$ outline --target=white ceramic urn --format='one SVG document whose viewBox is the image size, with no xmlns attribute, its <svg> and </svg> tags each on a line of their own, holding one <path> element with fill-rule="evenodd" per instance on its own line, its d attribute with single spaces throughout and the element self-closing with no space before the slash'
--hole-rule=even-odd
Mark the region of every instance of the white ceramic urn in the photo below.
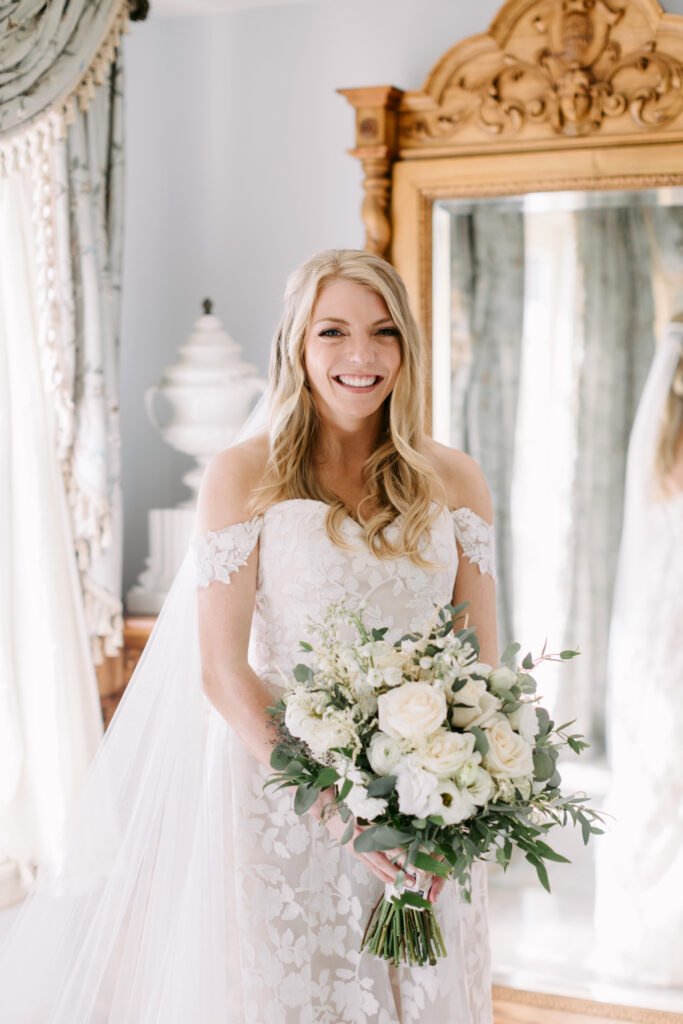
<svg viewBox="0 0 683 1024">
<path fill-rule="evenodd" d="M 147 389 L 145 399 L 148 416 L 170 446 L 195 457 L 198 464 L 183 476 L 183 482 L 190 488 L 191 496 L 178 507 L 195 508 L 199 485 L 206 464 L 211 457 L 230 443 L 247 418 L 255 398 L 265 390 L 266 382 L 258 376 L 256 368 L 242 360 L 242 349 L 225 331 L 219 318 L 212 313 L 212 302 L 208 298 L 203 302 L 204 314 L 195 322 L 194 329 L 180 349 L 178 362 L 165 371 L 159 383 Z"/>
<path fill-rule="evenodd" d="M 242 360 L 240 347 L 225 332 L 219 319 L 213 314 L 211 300 L 204 300 L 205 313 L 197 321 L 192 332 L 180 349 L 178 362 L 167 370 L 158 384 L 147 389 L 145 399 L 148 416 L 171 447 L 196 457 L 197 463 L 182 479 L 192 492 L 189 498 L 170 509 L 150 509 L 148 513 L 149 551 L 144 568 L 126 596 L 127 612 L 134 614 L 159 613 L 187 549 L 193 525 L 198 488 L 207 460 L 230 443 L 249 415 L 255 398 L 265 390 L 266 382 L 257 376 L 256 368 Z"/>
</svg>

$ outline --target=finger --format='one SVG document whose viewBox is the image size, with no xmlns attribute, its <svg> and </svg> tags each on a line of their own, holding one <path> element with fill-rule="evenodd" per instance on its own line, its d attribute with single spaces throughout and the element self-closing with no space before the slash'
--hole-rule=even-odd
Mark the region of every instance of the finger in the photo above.
<svg viewBox="0 0 683 1024">
<path fill-rule="evenodd" d="M 428 901 L 432 904 L 436 902 L 445 885 L 447 880 L 439 876 L 434 876 L 434 879 L 428 893 L 427 897 Z"/>
</svg>

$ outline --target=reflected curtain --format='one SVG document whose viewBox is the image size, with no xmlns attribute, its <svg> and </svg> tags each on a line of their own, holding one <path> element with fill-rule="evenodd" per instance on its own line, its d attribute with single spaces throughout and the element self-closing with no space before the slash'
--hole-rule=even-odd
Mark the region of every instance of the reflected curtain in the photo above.
<svg viewBox="0 0 683 1024">
<path fill-rule="evenodd" d="M 451 276 L 453 292 L 451 308 L 462 311 L 470 341 L 470 360 L 456 370 L 453 386 L 453 442 L 476 460 L 483 470 L 491 492 L 494 509 L 496 554 L 498 573 L 497 600 L 498 632 L 501 651 L 513 639 L 511 493 L 524 309 L 524 219 L 521 213 L 480 206 L 467 216 L 452 215 Z M 454 330 L 454 338 L 463 332 Z"/>
<path fill-rule="evenodd" d="M 652 261 L 643 209 L 632 207 L 581 210 L 576 213 L 577 257 L 583 283 L 578 293 L 577 334 L 574 362 L 574 391 L 576 406 L 576 458 L 573 470 L 572 531 L 569 563 L 573 569 L 564 646 L 578 645 L 582 655 L 564 666 L 555 714 L 562 721 L 578 717 L 582 731 L 589 735 L 598 754 L 603 746 L 607 645 L 622 518 L 627 446 L 632 424 L 654 349 L 654 306 L 651 280 Z"/>
</svg>

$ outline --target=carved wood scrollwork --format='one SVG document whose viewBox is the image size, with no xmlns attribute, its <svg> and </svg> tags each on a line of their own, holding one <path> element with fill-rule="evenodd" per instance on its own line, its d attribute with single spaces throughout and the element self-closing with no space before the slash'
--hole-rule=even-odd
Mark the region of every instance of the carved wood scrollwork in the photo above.
<svg viewBox="0 0 683 1024">
<path fill-rule="evenodd" d="M 519 12 L 508 19 L 504 32 L 491 30 L 486 47 L 467 40 L 445 56 L 426 83 L 424 93 L 432 102 L 421 102 L 418 94 L 407 94 L 406 103 L 416 108 L 402 110 L 399 125 L 399 144 L 404 147 L 453 139 L 468 126 L 490 135 L 517 136 L 536 125 L 547 125 L 553 134 L 577 137 L 600 131 L 607 120 L 629 115 L 636 128 L 660 130 L 674 122 L 683 110 L 683 64 L 678 55 L 667 51 L 665 41 L 657 39 L 638 4 L 618 4 L 610 0 L 542 0 L 533 4 L 515 4 Z"/>
</svg>

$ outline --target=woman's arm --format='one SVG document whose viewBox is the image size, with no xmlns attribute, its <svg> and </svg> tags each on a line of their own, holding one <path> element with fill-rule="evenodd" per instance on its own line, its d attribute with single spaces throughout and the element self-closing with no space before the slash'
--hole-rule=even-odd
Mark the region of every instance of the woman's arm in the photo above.
<svg viewBox="0 0 683 1024">
<path fill-rule="evenodd" d="M 269 768 L 274 736 L 266 709 L 274 702 L 272 696 L 247 661 L 249 638 L 254 605 L 258 559 L 258 543 L 244 565 L 231 574 L 229 584 L 216 580 L 198 590 L 199 637 L 204 691 L 211 702 L 234 730 L 248 749 L 263 764 Z M 251 441 L 222 452 L 209 463 L 200 488 L 197 515 L 199 533 L 220 529 L 248 520 L 247 502 L 255 473 L 253 464 L 259 465 L 258 451 Z"/>
</svg>

